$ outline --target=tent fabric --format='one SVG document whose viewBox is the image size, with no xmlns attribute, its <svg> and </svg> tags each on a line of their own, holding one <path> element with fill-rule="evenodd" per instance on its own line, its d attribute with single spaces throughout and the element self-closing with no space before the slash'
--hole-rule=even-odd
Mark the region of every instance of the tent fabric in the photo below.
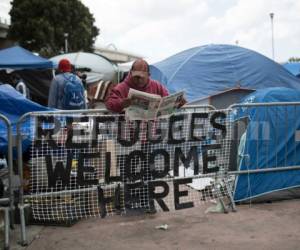
<svg viewBox="0 0 300 250">
<path fill-rule="evenodd" d="M 36 55 L 35 55 L 29 51 L 21 47 L 17 46 L 9 48 L 1 50 L 0 51 L 0 69 L 42 69 L 53 68 L 53 63 L 49 60 Z"/>
<path fill-rule="evenodd" d="M 297 131 L 300 131 L 300 106 L 281 106 L 268 107 L 262 107 L 240 108 L 236 110 L 236 120 L 244 117 L 248 117 L 250 122 L 247 127 L 245 145 L 240 145 L 244 152 L 240 153 L 242 156 L 239 168 L 241 170 L 262 169 L 300 165 L 300 142 L 295 140 Z M 237 177 L 235 185 L 234 197 L 235 201 L 242 201 L 273 193 L 280 190 L 284 190 L 300 186 L 300 170 L 284 171 L 241 175 Z M 300 92 L 288 88 L 279 87 L 275 88 L 268 88 L 256 91 L 245 98 L 242 103 L 256 103 L 287 102 L 300 102 Z"/>
<path fill-rule="evenodd" d="M 293 62 L 289 63 L 284 63 L 282 66 L 291 73 L 296 76 L 300 75 L 300 63 L 298 62 Z"/>
<path fill-rule="evenodd" d="M 199 100 L 209 96 L 214 95 L 228 89 L 238 88 L 259 89 L 270 87 L 286 87 L 296 89 L 300 87 L 300 80 L 295 77 L 287 71 L 280 65 L 264 56 L 254 51 L 237 46 L 229 45 L 206 45 L 204 46 L 196 47 L 183 51 L 157 63 L 153 64 L 150 68 L 152 78 L 159 80 L 166 86 L 171 93 L 179 91 L 183 89 L 186 91 L 186 97 L 189 102 Z"/>
<path fill-rule="evenodd" d="M 7 84 L 2 84 L 4 85 L 0 85 L 0 113 L 6 117 L 11 122 L 13 135 L 16 135 L 16 124 L 20 117 L 26 113 L 36 111 L 48 111 L 53 110 L 33 102 L 25 98 L 22 94 L 17 91 L 11 86 Z M 2 119 L 0 119 L 0 153 L 6 153 L 7 149 L 7 128 Z M 24 151 L 29 145 L 29 141 L 24 141 L 23 146 Z M 21 129 L 29 129 L 28 124 L 26 125 Z M 28 134 L 29 132 L 25 133 Z"/>
<path fill-rule="evenodd" d="M 60 60 L 64 58 L 68 59 L 71 63 L 77 69 L 87 69 L 87 83 L 95 82 L 101 80 L 108 81 L 112 81 L 116 76 L 116 66 L 105 57 L 101 55 L 93 53 L 81 52 L 74 53 L 69 53 L 60 55 L 50 58 L 51 62 L 52 60 L 56 66 Z"/>
</svg>

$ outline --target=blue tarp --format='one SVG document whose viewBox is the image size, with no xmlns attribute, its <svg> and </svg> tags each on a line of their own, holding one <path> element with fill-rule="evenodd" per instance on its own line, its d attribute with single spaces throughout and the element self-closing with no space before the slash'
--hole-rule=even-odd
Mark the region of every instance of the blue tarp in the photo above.
<svg viewBox="0 0 300 250">
<path fill-rule="evenodd" d="M 270 87 L 286 87 L 296 89 L 300 87 L 300 80 L 295 77 L 287 71 L 280 65 L 264 56 L 254 51 L 237 46 L 229 45 L 207 45 L 193 48 L 183 51 L 155 64 L 150 66 L 151 78 L 159 80 L 168 88 L 171 93 L 184 89 L 186 92 L 187 101 L 195 101 L 224 91 L 230 89 L 238 87 L 252 89 L 260 89 Z"/>
<path fill-rule="evenodd" d="M 12 125 L 13 135 L 16 135 L 16 124 L 20 117 L 24 114 L 29 112 L 38 111 L 42 111 L 53 110 L 33 102 L 27 99 L 21 94 L 11 86 L 6 84 L 4 85 L 0 85 L 0 113 L 6 117 L 10 121 Z M 7 149 L 7 128 L 3 121 L 4 120 L 0 120 L 0 153 L 6 153 Z M 29 142 L 24 141 L 23 146 L 24 151 L 29 145 Z M 25 125 L 23 129 L 28 129 L 28 125 L 29 124 Z M 30 134 L 29 132 L 25 134 Z"/>
<path fill-rule="evenodd" d="M 296 76 L 300 75 L 300 63 L 298 62 L 292 62 L 290 63 L 284 63 L 282 66 L 286 69 L 291 73 Z"/>
<path fill-rule="evenodd" d="M 249 117 L 249 122 L 247 129 L 243 155 L 239 166 L 240 170 L 262 169 L 300 165 L 300 141 L 296 139 L 296 131 L 300 129 L 300 106 L 292 106 L 260 107 L 243 108 L 237 109 L 237 118 Z M 237 178 L 234 195 L 234 200 L 239 201 L 246 200 L 250 198 L 258 197 L 264 194 L 273 193 L 274 191 L 287 189 L 300 186 L 300 170 L 290 170 L 288 171 L 274 172 L 255 174 L 241 175 Z M 279 88 L 269 88 L 256 91 L 245 98 L 244 103 L 275 102 L 285 102 L 300 101 L 300 91 L 296 91 L 292 89 Z"/>
<path fill-rule="evenodd" d="M 53 64 L 51 61 L 41 57 L 35 55 L 29 51 L 18 46 L 14 46 L 16 47 L 7 48 L 7 49 L 0 50 L 0 69 L 7 69 L 5 68 L 14 69 L 42 69 L 53 68 Z"/>
</svg>

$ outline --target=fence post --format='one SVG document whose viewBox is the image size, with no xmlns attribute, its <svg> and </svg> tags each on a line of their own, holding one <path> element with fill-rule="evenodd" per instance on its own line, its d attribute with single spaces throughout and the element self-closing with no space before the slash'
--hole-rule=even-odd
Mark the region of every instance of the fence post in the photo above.
<svg viewBox="0 0 300 250">
<path fill-rule="evenodd" d="M 5 249 L 9 249 L 9 236 L 10 224 L 13 225 L 13 216 L 14 196 L 12 186 L 13 167 L 12 160 L 12 135 L 11 124 L 10 122 L 4 115 L 0 114 L 0 119 L 3 120 L 7 128 L 7 143 L 8 141 L 7 150 L 7 164 L 9 175 L 8 179 L 9 191 L 9 199 L 5 198 L 1 199 L 4 203 L 8 203 L 9 204 L 9 208 L 5 207 L 2 209 L 4 212 L 5 233 L 4 244 Z M 11 219 L 10 221 L 10 217 L 11 215 Z"/>
</svg>

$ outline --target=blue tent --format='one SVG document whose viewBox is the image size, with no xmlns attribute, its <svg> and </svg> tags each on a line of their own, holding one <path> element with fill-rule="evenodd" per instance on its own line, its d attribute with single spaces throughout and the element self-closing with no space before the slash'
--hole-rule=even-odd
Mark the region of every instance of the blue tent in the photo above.
<svg viewBox="0 0 300 250">
<path fill-rule="evenodd" d="M 241 158 L 239 166 L 240 170 L 273 168 L 278 167 L 295 166 L 300 165 L 300 141 L 296 139 L 296 134 L 300 129 L 300 106 L 283 106 L 242 108 L 237 109 L 235 118 L 240 119 L 247 116 L 249 120 L 245 135 L 245 140 L 241 151 Z M 267 195 L 274 197 L 275 191 L 283 191 L 300 186 L 300 170 L 290 170 L 286 171 L 239 175 L 237 178 L 235 187 L 234 198 L 237 201 L 242 201 L 251 198 L 259 197 Z M 292 89 L 278 87 L 276 88 L 268 88 L 256 91 L 245 98 L 244 103 L 254 103 L 285 102 L 300 101 L 300 91 L 296 91 Z"/>
<path fill-rule="evenodd" d="M 228 45 L 207 45 L 193 48 L 183 51 L 155 64 L 150 66 L 151 77 L 164 83 L 171 93 L 184 89 L 186 92 L 186 97 L 189 102 L 199 100 L 204 98 L 233 88 L 258 89 L 280 86 L 295 89 L 300 88 L 300 80 L 295 77 L 287 71 L 280 65 L 264 56 L 251 50 L 236 46 Z"/>
<path fill-rule="evenodd" d="M 300 63 L 298 62 L 292 62 L 290 63 L 284 63 L 282 66 L 286 69 L 291 73 L 296 76 L 300 74 Z"/>
<path fill-rule="evenodd" d="M 12 84 L 10 74 L 5 70 L 8 69 L 13 70 L 23 79 L 30 91 L 31 98 L 38 102 L 45 104 L 47 103 L 48 94 L 49 88 L 53 75 L 52 71 L 53 65 L 52 61 L 46 59 L 35 55 L 29 51 L 17 46 L 6 49 L 0 50 L 0 82 Z"/>
<path fill-rule="evenodd" d="M 46 107 L 42 106 L 27 99 L 21 94 L 11 86 L 6 84 L 4 85 L 0 85 L 0 113 L 9 119 L 12 125 L 13 135 L 16 135 L 16 124 L 20 117 L 24 114 L 29 112 L 38 111 L 42 111 L 53 110 Z M 2 120 L 0 120 L 0 152 L 4 154 L 7 150 L 7 130 L 6 126 Z M 23 149 L 29 146 L 29 141 L 23 143 Z M 29 129 L 27 125 L 22 128 L 24 130 Z M 29 132 L 25 133 L 29 135 Z"/>
<path fill-rule="evenodd" d="M 35 55 L 29 51 L 18 46 L 14 46 L 16 47 L 7 48 L 7 49 L 0 50 L 0 69 L 7 69 L 5 68 L 14 69 L 42 69 L 53 68 L 53 64 L 51 61 L 41 57 Z"/>
</svg>

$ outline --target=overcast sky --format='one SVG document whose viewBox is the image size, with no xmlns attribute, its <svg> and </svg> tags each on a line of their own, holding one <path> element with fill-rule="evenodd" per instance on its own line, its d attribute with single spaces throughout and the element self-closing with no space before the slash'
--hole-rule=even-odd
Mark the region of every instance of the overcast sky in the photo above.
<svg viewBox="0 0 300 250">
<path fill-rule="evenodd" d="M 96 41 L 96 46 L 116 48 L 121 51 L 126 51 L 143 56 L 151 62 L 156 62 L 183 50 L 193 47 L 208 44 L 234 44 L 254 50 L 272 58 L 271 19 L 269 14 L 274 12 L 274 38 L 275 60 L 281 62 L 285 61 L 292 57 L 300 57 L 300 0 L 295 0 L 82 0 L 96 19 L 96 25 L 102 30 Z M 10 7 L 9 0 L 0 0 L 0 17 L 9 18 L 8 12 Z"/>
</svg>

